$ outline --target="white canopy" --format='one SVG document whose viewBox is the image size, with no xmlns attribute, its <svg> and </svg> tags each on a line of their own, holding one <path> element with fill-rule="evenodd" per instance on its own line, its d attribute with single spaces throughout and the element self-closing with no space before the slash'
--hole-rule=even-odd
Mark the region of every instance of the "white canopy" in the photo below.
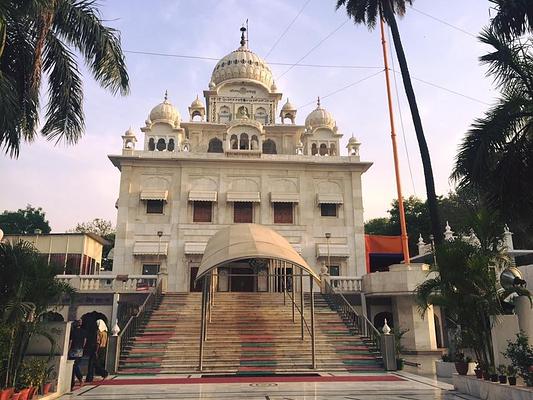
<svg viewBox="0 0 533 400">
<path fill-rule="evenodd" d="M 275 259 L 289 262 L 300 267 L 314 277 L 316 281 L 320 282 L 320 278 L 300 255 L 296 251 L 286 239 L 276 232 L 261 225 L 255 224 L 235 224 L 222 229 L 215 234 L 208 242 L 201 262 L 196 280 L 197 281 L 213 269 L 232 261 L 251 258 Z"/>
</svg>

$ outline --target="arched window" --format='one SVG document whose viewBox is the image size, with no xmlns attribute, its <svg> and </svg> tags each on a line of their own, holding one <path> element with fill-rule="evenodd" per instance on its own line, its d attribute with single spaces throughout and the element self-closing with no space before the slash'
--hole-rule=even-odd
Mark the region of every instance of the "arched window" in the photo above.
<svg viewBox="0 0 533 400">
<path fill-rule="evenodd" d="M 156 147 L 158 151 L 162 151 L 166 149 L 166 142 L 164 138 L 160 138 L 157 142 L 157 143 Z"/>
<path fill-rule="evenodd" d="M 253 150 L 258 150 L 259 148 L 259 143 L 258 139 L 256 135 L 253 135 L 251 139 L 251 143 L 250 143 L 252 151 Z"/>
<path fill-rule="evenodd" d="M 263 153 L 266 154 L 277 154 L 276 145 L 274 141 L 270 139 L 267 139 L 263 144 L 262 149 L 263 147 Z"/>
<path fill-rule="evenodd" d="M 330 148 L 329 152 L 330 156 L 334 156 L 338 155 L 336 153 L 336 147 L 334 143 L 333 142 L 330 146 Z"/>
<path fill-rule="evenodd" d="M 239 148 L 241 150 L 249 150 L 249 139 L 248 134 L 244 133 L 241 133 L 240 137 Z"/>
<path fill-rule="evenodd" d="M 321 143 L 323 144 L 320 144 L 319 154 L 322 156 L 326 155 L 327 153 L 328 155 L 328 149 L 326 144 L 325 143 Z"/>
<path fill-rule="evenodd" d="M 154 138 L 150 138 L 148 142 L 148 150 L 150 151 L 154 151 L 155 149 L 155 143 Z"/>
<path fill-rule="evenodd" d="M 223 153 L 223 145 L 221 140 L 217 138 L 214 138 L 209 141 L 208 149 L 208 153 Z"/>
<path fill-rule="evenodd" d="M 201 122 L 202 120 L 202 114 L 198 111 L 196 110 L 192 112 L 191 119 L 194 122 Z"/>
<path fill-rule="evenodd" d="M 230 145 L 231 149 L 237 149 L 239 148 L 238 144 L 238 140 L 237 135 L 235 135 L 235 134 L 231 136 L 230 141 Z"/>
<path fill-rule="evenodd" d="M 311 153 L 312 155 L 316 155 L 318 153 L 317 144 L 315 143 L 313 143 L 311 149 Z"/>
<path fill-rule="evenodd" d="M 255 119 L 263 124 L 266 124 L 267 122 L 267 113 L 265 108 L 261 107 L 258 107 L 255 113 Z"/>
<path fill-rule="evenodd" d="M 219 121 L 222 123 L 228 122 L 231 120 L 231 116 L 229 107 L 225 106 L 223 106 L 220 108 L 219 117 Z"/>
<path fill-rule="evenodd" d="M 169 151 L 174 151 L 175 147 L 175 144 L 174 139 L 169 139 L 167 149 Z"/>
</svg>

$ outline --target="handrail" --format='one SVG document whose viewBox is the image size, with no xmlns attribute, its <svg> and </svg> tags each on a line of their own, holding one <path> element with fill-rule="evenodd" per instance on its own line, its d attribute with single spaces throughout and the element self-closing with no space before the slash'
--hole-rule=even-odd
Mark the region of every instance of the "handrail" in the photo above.
<svg viewBox="0 0 533 400">
<path fill-rule="evenodd" d="M 306 319 L 305 318 L 305 313 L 303 314 L 294 298 L 291 296 L 290 292 L 287 292 L 288 297 L 294 302 L 295 307 L 298 311 L 300 314 L 310 336 L 311 335 L 312 335 L 311 329 L 309 327 Z"/>
<path fill-rule="evenodd" d="M 346 298 L 341 292 L 337 292 L 328 282 L 324 282 L 326 295 L 330 300 L 334 302 L 337 309 L 344 321 L 348 324 L 349 328 L 353 329 L 354 333 L 364 336 L 369 337 L 373 343 L 374 347 L 380 351 L 383 356 L 383 349 L 381 349 L 381 334 L 379 331 L 366 316 L 358 314 L 354 307 L 350 304 Z"/>
<path fill-rule="evenodd" d="M 145 300 L 139 308 L 138 312 L 134 315 L 129 318 L 126 324 L 119 334 L 120 349 L 117 353 L 118 356 L 123 352 L 125 347 L 133 336 L 137 333 L 138 328 L 139 328 L 143 318 L 147 312 L 151 310 L 159 299 L 162 293 L 162 281 L 158 280 L 157 284 L 154 290 L 149 293 Z"/>
</svg>

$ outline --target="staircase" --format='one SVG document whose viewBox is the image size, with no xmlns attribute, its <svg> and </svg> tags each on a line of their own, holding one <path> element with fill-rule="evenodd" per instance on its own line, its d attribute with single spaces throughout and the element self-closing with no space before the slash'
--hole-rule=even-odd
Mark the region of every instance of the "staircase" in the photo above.
<svg viewBox="0 0 533 400">
<path fill-rule="evenodd" d="M 311 346 L 310 335 L 305 327 L 304 341 L 301 340 L 300 319 L 296 309 L 296 323 L 292 322 L 291 300 L 288 296 L 284 305 L 283 293 L 215 293 L 215 303 L 207 330 L 207 340 L 204 347 L 204 373 L 249 375 L 281 373 L 299 373 L 311 371 Z M 145 324 L 121 356 L 119 373 L 129 374 L 176 373 L 198 373 L 198 364 L 201 300 L 200 293 L 166 293 L 159 306 L 154 309 Z M 316 367 L 316 371 L 341 371 L 356 372 L 383 371 L 379 356 L 370 349 L 361 337 L 352 335 L 336 311 L 332 310 L 321 294 L 315 294 Z M 305 318 L 310 328 L 309 294 L 305 300 Z"/>
</svg>

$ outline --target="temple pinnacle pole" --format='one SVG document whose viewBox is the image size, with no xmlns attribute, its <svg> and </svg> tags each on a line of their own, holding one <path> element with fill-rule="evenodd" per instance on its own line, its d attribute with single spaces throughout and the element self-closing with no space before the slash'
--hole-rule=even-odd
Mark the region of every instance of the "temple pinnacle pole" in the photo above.
<svg viewBox="0 0 533 400">
<path fill-rule="evenodd" d="M 394 120 L 392 97 L 391 91 L 386 43 L 384 29 L 384 22 L 382 17 L 380 17 L 381 40 L 383 52 L 384 66 L 386 81 L 389 115 L 391 130 L 391 136 L 393 152 L 398 201 L 399 212 L 401 232 L 401 237 L 402 251 L 404 259 L 404 263 L 410 264 L 410 260 L 408 244 L 408 239 L 405 216 L 401 184 L 399 163 L 396 140 L 396 134 Z"/>
</svg>

